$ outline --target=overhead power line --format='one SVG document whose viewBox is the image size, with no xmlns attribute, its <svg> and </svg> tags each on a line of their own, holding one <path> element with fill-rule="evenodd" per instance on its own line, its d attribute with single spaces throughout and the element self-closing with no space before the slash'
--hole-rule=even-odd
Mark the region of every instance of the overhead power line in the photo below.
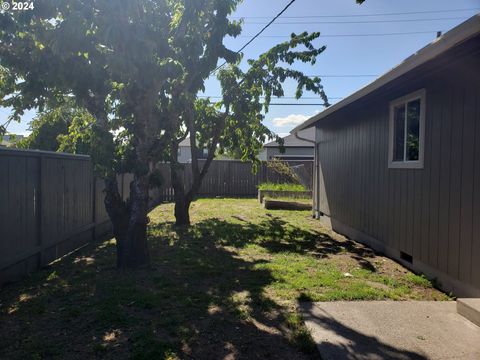
<svg viewBox="0 0 480 360">
<path fill-rule="evenodd" d="M 325 106 L 325 104 L 323 103 L 270 103 L 269 106 Z"/>
<path fill-rule="evenodd" d="M 377 77 L 380 75 L 376 75 L 368 74 L 370 75 L 364 74 L 366 75 L 359 74 L 355 74 L 337 75 L 325 75 L 319 74 L 321 75 L 307 75 L 308 77 L 312 77 L 331 78 L 353 78 L 372 77 Z"/>
<path fill-rule="evenodd" d="M 275 20 L 281 16 L 296 0 L 291 0 L 273 19 L 269 22 L 256 34 L 246 43 L 238 50 L 237 49 L 236 54 L 238 54 L 242 51 L 249 45 L 259 36 L 270 26 L 275 22 Z M 223 63 L 211 72 L 210 75 L 214 74 L 215 73 L 226 64 L 227 64 L 227 61 Z"/>
<path fill-rule="evenodd" d="M 296 22 L 278 22 L 273 25 L 301 25 L 324 24 L 352 24 L 385 23 L 412 22 L 429 21 L 454 20 L 459 20 L 466 19 L 463 17 L 449 17 L 447 18 L 434 18 L 412 19 L 399 19 L 377 20 L 355 21 L 318 21 Z M 245 24 L 254 24 L 258 25 L 265 24 L 262 22 L 245 22 Z"/>
<path fill-rule="evenodd" d="M 323 107 L 327 106 L 323 103 L 270 103 L 269 106 L 325 106 Z M 212 103 L 215 104 L 217 103 Z"/>
<path fill-rule="evenodd" d="M 321 34 L 319 38 L 336 37 L 363 37 L 386 36 L 404 35 L 425 34 L 436 34 L 438 30 L 432 30 L 430 31 L 426 31 L 404 32 L 382 33 L 377 33 L 355 34 Z M 261 38 L 284 38 L 292 36 L 290 34 L 286 35 L 268 35 L 258 36 Z M 244 36 L 239 36 L 239 38 L 246 37 L 250 37 L 248 34 Z"/>
<path fill-rule="evenodd" d="M 480 10 L 480 8 L 470 8 L 466 9 L 450 9 L 423 11 L 406 12 L 386 13 L 364 14 L 352 14 L 330 15 L 332 14 L 324 15 L 313 15 L 291 16 L 284 16 L 283 18 L 287 19 L 310 18 L 331 18 L 354 17 L 361 17 L 384 16 L 407 15 L 419 14 L 440 13 L 447 13 L 467 11 L 476 11 Z M 245 16 L 243 17 L 231 17 L 234 18 L 242 18 L 246 19 L 253 18 L 251 19 L 257 18 L 255 19 L 271 18 L 268 16 Z"/>
<path fill-rule="evenodd" d="M 302 97 L 299 99 L 298 99 L 295 97 L 288 97 L 284 96 L 280 98 L 275 97 L 276 100 L 287 99 L 304 100 L 308 99 L 310 100 L 314 99 L 316 100 L 320 100 L 320 97 Z M 214 95 L 215 96 L 205 95 L 198 95 L 199 98 L 207 98 L 218 99 L 222 99 L 222 96 Z M 337 100 L 339 99 L 343 99 L 343 97 L 328 97 L 328 99 L 333 99 Z M 260 96 L 260 98 L 265 98 L 265 96 Z"/>
</svg>

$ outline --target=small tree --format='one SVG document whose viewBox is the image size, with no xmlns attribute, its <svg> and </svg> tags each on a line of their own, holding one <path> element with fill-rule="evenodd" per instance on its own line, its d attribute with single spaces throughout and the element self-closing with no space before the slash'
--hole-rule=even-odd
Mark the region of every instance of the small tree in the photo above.
<svg viewBox="0 0 480 360">
<path fill-rule="evenodd" d="M 311 78 L 298 71 L 291 69 L 290 66 L 297 61 L 314 64 L 318 55 L 324 51 L 325 47 L 315 47 L 312 42 L 318 37 L 320 33 L 303 33 L 299 35 L 292 34 L 291 39 L 272 48 L 257 59 L 248 61 L 249 67 L 247 71 L 241 71 L 238 61 L 219 71 L 219 78 L 222 88 L 222 101 L 218 104 L 211 104 L 209 100 L 199 100 L 195 98 L 199 88 L 193 88 L 192 93 L 185 90 L 180 95 L 186 104 L 175 118 L 174 131 L 178 136 L 173 136 L 170 144 L 172 183 L 175 193 L 175 213 L 177 225 L 188 225 L 190 221 L 189 216 L 189 206 L 196 195 L 207 172 L 216 152 L 236 151 L 241 154 L 241 158 L 256 163 L 258 153 L 267 138 L 273 138 L 274 134 L 262 123 L 264 113 L 268 112 L 271 97 L 284 95 L 283 84 L 289 78 L 297 82 L 296 98 L 300 98 L 304 90 L 315 92 L 328 106 L 327 99 L 318 77 Z M 192 152 L 192 179 L 189 187 L 184 183 L 182 173 L 184 166 L 176 161 L 178 143 L 189 135 Z M 208 157 L 201 167 L 197 155 L 197 148 L 209 148 Z M 203 72 L 205 79 L 214 68 L 210 66 Z M 195 67 L 191 71 L 199 72 Z"/>
</svg>

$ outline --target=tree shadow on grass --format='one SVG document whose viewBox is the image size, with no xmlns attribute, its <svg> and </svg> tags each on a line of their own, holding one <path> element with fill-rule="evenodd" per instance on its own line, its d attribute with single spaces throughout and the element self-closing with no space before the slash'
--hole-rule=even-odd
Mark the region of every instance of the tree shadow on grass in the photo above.
<svg viewBox="0 0 480 360">
<path fill-rule="evenodd" d="M 369 260 L 375 258 L 375 253 L 369 248 L 348 239 L 341 241 L 333 238 L 327 234 L 312 230 L 306 230 L 293 225 L 278 217 L 270 216 L 270 218 L 258 223 L 248 222 L 240 219 L 242 223 L 234 223 L 214 218 L 205 220 L 196 224 L 195 227 L 203 236 L 210 236 L 223 245 L 232 246 L 242 248 L 250 244 L 254 243 L 264 248 L 271 253 L 279 253 L 286 252 L 290 253 L 307 254 L 307 253 L 320 258 L 327 258 L 331 255 L 343 253 L 349 253 L 351 257 L 364 269 L 374 272 L 376 271 L 375 267 Z"/>
<path fill-rule="evenodd" d="M 266 296 L 265 289 L 275 281 L 271 271 L 260 266 L 265 260 L 246 260 L 235 251 L 253 243 L 265 248 L 270 253 L 292 252 L 302 254 L 309 253 L 320 258 L 347 251 L 362 259 L 374 255 L 369 250 L 349 241 L 337 241 L 322 233 L 305 230 L 287 223 L 278 217 L 272 217 L 257 224 L 249 222 L 234 223 L 212 218 L 199 222 L 188 229 L 176 228 L 171 224 L 151 225 L 149 229 L 153 268 L 133 271 L 119 271 L 115 269 L 115 252 L 113 243 L 91 245 L 35 274 L 28 280 L 8 287 L 0 292 L 0 358 L 17 359 L 33 358 L 44 359 L 80 359 L 91 358 L 114 359 L 159 359 L 177 356 L 181 358 L 210 359 L 224 358 L 247 359 L 274 358 L 297 359 L 314 358 L 318 356 L 315 347 L 298 318 L 287 309 Z"/>
<path fill-rule="evenodd" d="M 151 269 L 131 271 L 119 271 L 115 269 L 114 245 L 90 246 L 71 256 L 64 259 L 33 275 L 30 279 L 3 289 L 0 298 L 0 358 L 17 359 L 78 359 L 93 358 L 116 359 L 160 359 L 172 357 L 203 359 L 220 359 L 224 358 L 249 359 L 282 358 L 295 359 L 317 358 L 316 350 L 309 341 L 302 342 L 302 333 L 296 328 L 289 328 L 288 311 L 266 297 L 262 290 L 274 280 L 269 270 L 255 268 L 262 261 L 245 261 L 217 244 L 214 238 L 202 235 L 194 225 L 190 230 L 172 229 L 168 226 L 159 228 L 150 235 L 153 265 Z"/>
</svg>

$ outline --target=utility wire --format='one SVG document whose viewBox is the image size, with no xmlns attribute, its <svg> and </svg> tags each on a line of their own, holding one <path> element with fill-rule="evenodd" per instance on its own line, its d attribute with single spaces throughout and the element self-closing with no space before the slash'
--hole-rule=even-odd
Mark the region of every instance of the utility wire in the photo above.
<svg viewBox="0 0 480 360">
<path fill-rule="evenodd" d="M 269 106 L 321 106 L 325 107 L 326 106 L 325 103 L 270 103 Z M 215 102 L 211 104 L 216 104 Z"/>
<path fill-rule="evenodd" d="M 278 22 L 273 25 L 300 25 L 323 24 L 351 24 L 384 23 L 412 22 L 429 21 L 452 20 L 459 20 L 466 19 L 463 17 L 449 17 L 447 18 L 434 18 L 412 19 L 400 19 L 378 20 L 356 21 L 319 21 L 297 22 Z M 262 22 L 246 22 L 243 24 L 254 24 L 258 25 L 265 24 Z"/>
<path fill-rule="evenodd" d="M 308 18 L 329 18 L 352 17 L 360 17 L 383 16 L 406 15 L 418 14 L 441 13 L 446 13 L 466 11 L 476 11 L 480 10 L 480 8 L 469 8 L 467 9 L 456 9 L 446 10 L 448 9 L 441 10 L 419 11 L 409 12 L 387 13 L 365 14 L 352 14 L 348 15 L 344 14 L 340 15 L 314 15 L 292 16 L 284 16 L 283 18 L 287 19 Z M 269 16 L 245 16 L 243 17 L 231 17 L 237 19 L 241 18 L 246 19 L 252 18 L 258 19 L 269 18 Z"/>
<path fill-rule="evenodd" d="M 325 106 L 325 103 L 270 103 L 269 106 Z"/>
<path fill-rule="evenodd" d="M 314 99 L 318 100 L 321 98 L 319 97 L 302 97 L 298 99 L 295 97 L 288 97 L 282 96 L 281 98 L 277 98 L 278 100 L 285 99 L 294 99 L 298 100 L 307 99 L 311 100 Z M 199 98 L 205 98 L 220 99 L 224 98 L 222 96 L 214 95 L 216 96 L 204 95 L 198 95 Z M 329 99 L 333 99 L 337 100 L 339 99 L 343 99 L 343 97 L 328 97 Z M 260 98 L 265 98 L 265 96 L 260 96 Z"/>
<path fill-rule="evenodd" d="M 377 33 L 355 34 L 327 34 L 325 35 L 321 34 L 319 38 L 334 37 L 355 37 L 386 36 L 403 35 L 426 34 L 434 34 L 439 30 L 432 30 L 431 31 L 427 31 L 405 32 L 383 33 Z M 267 35 L 259 36 L 259 38 L 284 38 L 292 36 L 290 34 L 286 35 Z M 251 36 L 246 35 L 244 36 L 239 36 L 239 38 L 246 37 L 244 38 L 248 38 Z"/>
<path fill-rule="evenodd" d="M 248 46 L 270 26 L 275 22 L 275 20 L 281 16 L 296 0 L 291 0 L 272 20 L 268 23 L 255 35 L 246 43 L 238 50 L 237 49 L 236 54 L 238 54 Z M 226 61 L 223 63 L 211 72 L 210 75 L 214 74 L 215 73 L 221 68 L 228 63 Z"/>
<path fill-rule="evenodd" d="M 307 75 L 308 77 L 312 77 L 331 78 L 353 78 L 372 77 L 377 77 L 380 75 L 376 75 L 368 74 L 370 75 L 354 74 L 348 74 L 342 75 L 344 74 L 336 75 L 325 75 L 319 74 L 321 75 Z"/>
</svg>

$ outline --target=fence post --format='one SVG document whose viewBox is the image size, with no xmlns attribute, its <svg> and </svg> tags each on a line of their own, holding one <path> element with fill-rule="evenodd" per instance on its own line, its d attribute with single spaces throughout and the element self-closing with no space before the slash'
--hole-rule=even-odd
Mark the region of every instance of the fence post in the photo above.
<svg viewBox="0 0 480 360">
<path fill-rule="evenodd" d="M 228 161 L 227 164 L 227 171 L 226 182 L 224 177 L 224 183 L 222 184 L 223 194 L 228 194 L 228 196 L 235 196 L 237 192 L 237 186 L 235 182 L 236 172 L 234 171 L 232 176 L 232 162 Z M 234 189 L 234 191 L 231 191 L 232 186 L 228 186 L 228 184 L 232 184 L 233 183 L 235 184 Z"/>
<path fill-rule="evenodd" d="M 91 175 L 92 183 L 92 193 L 93 197 L 92 204 L 93 208 L 92 209 L 92 221 L 94 225 L 93 227 L 92 236 L 92 240 L 95 241 L 96 239 L 96 228 L 97 224 L 96 213 L 96 184 L 97 180 L 92 170 L 92 177 Z"/>
<path fill-rule="evenodd" d="M 37 209 L 36 208 L 37 214 L 36 218 L 37 224 L 37 233 L 38 235 L 37 244 L 40 248 L 38 259 L 38 269 L 43 265 L 44 257 L 43 240 L 44 236 L 43 235 L 45 210 L 44 207 L 45 185 L 45 181 L 43 181 L 45 160 L 44 156 L 40 156 L 39 161 L 38 186 L 39 191 Z"/>
<path fill-rule="evenodd" d="M 261 183 L 263 183 L 267 181 L 267 163 L 266 161 L 261 163 Z"/>
</svg>

